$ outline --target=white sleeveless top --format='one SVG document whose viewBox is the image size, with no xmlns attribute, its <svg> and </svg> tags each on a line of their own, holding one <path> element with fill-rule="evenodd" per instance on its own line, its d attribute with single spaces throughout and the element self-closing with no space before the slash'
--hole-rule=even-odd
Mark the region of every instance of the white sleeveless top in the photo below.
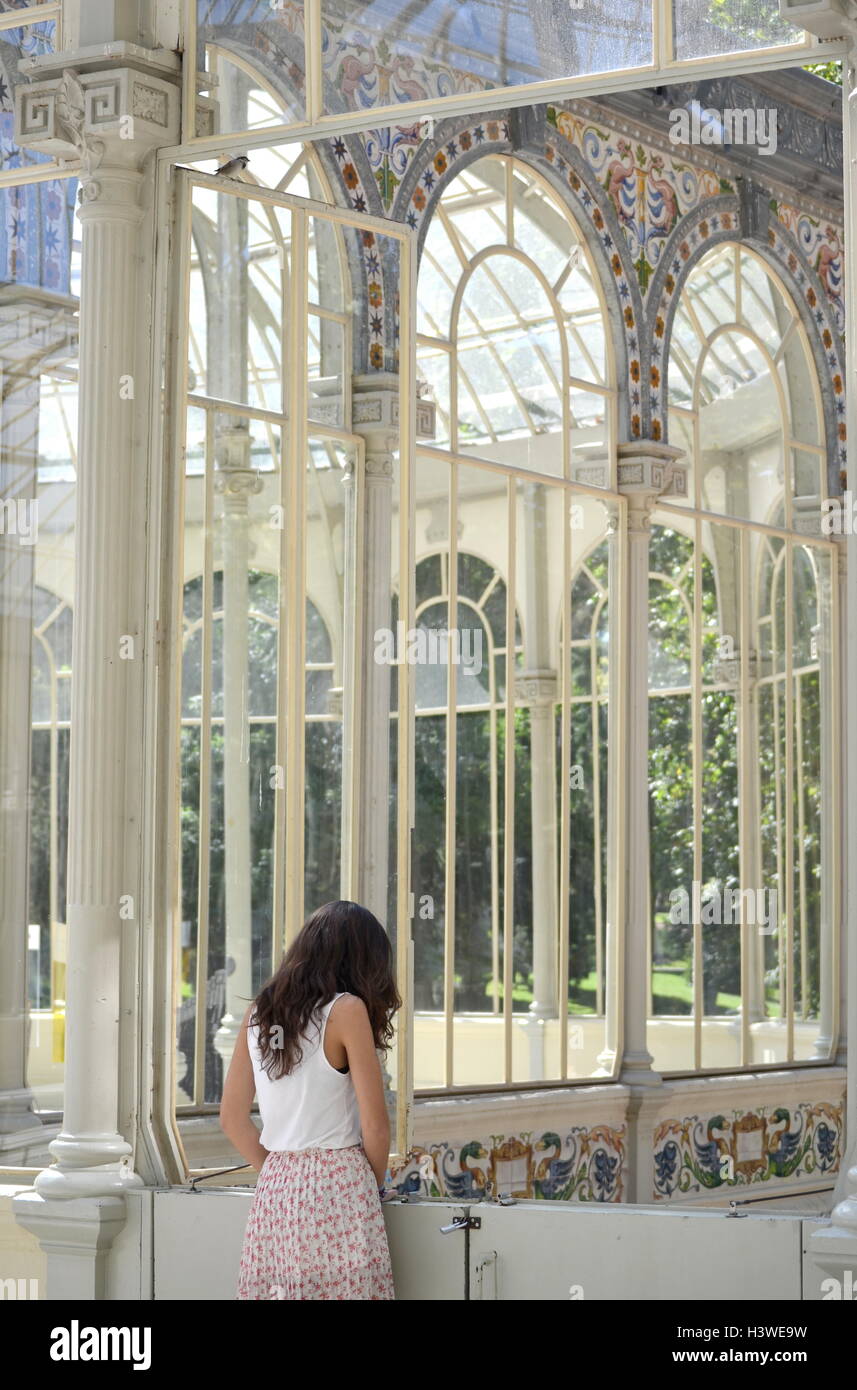
<svg viewBox="0 0 857 1390">
<path fill-rule="evenodd" d="M 343 993 L 339 993 L 315 1013 L 315 1028 L 311 1021 L 308 1038 L 301 1037 L 302 1059 L 289 1074 L 272 1080 L 263 1069 L 259 1052 L 256 1025 L 248 1025 L 248 1041 L 256 1085 L 256 1092 L 263 1124 L 260 1139 L 262 1146 L 271 1151 L 293 1151 L 314 1148 L 339 1149 L 361 1143 L 361 1130 L 358 1103 L 350 1073 L 342 1073 L 332 1066 L 324 1054 L 323 1041 L 330 1010 Z"/>
</svg>

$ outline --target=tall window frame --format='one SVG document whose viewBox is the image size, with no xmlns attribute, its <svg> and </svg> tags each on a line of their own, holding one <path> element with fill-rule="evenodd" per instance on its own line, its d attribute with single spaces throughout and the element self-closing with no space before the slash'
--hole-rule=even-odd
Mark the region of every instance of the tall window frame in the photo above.
<svg viewBox="0 0 857 1390">
<path fill-rule="evenodd" d="M 756 910 L 777 907 L 779 926 L 747 920 L 754 908 L 745 896 L 740 911 L 740 1003 L 720 1030 L 704 999 L 706 963 L 714 959 L 711 932 L 731 929 L 695 920 L 690 923 L 691 1032 L 669 1063 L 654 1009 L 649 1010 L 649 1047 L 659 1071 L 739 1071 L 758 1066 L 830 1061 L 838 1042 L 838 932 L 841 860 L 837 829 L 842 792 L 832 752 L 840 717 L 838 632 L 838 546 L 821 535 L 821 503 L 827 492 L 827 447 L 820 386 L 808 335 L 789 288 L 769 262 L 747 243 L 725 240 L 703 256 L 688 274 L 673 323 L 670 350 L 670 440 L 686 449 L 693 479 L 688 500 L 661 499 L 652 523 L 685 538 L 689 557 L 685 570 L 688 681 L 683 691 L 691 699 L 689 821 L 692 831 L 683 886 L 697 885 L 703 902 L 709 880 L 703 838 L 714 831 L 706 787 L 711 702 L 732 691 L 735 721 L 727 763 L 734 771 L 738 801 L 733 828 L 737 871 L 717 873 L 723 904 L 727 882 L 757 894 Z M 812 597 L 816 621 L 812 651 L 797 659 L 802 618 L 795 605 L 795 571 L 807 563 L 817 582 Z M 818 804 L 815 861 L 820 885 L 816 903 L 810 901 L 805 845 L 812 798 Z M 805 714 L 804 687 L 815 678 L 820 689 L 816 724 Z M 744 455 L 742 486 L 730 492 L 728 459 Z M 775 586 L 765 580 L 765 564 L 779 574 L 779 602 L 771 605 Z M 778 420 L 767 436 L 751 412 Z M 650 940 L 650 983 L 657 927 L 653 919 Z M 810 945 L 809 918 L 816 922 L 818 939 Z M 764 769 L 769 761 L 774 771 L 766 790 Z"/>
<path fill-rule="evenodd" d="M 507 680 L 497 712 L 503 723 L 502 808 L 490 838 L 502 846 L 499 974 L 486 993 L 502 1002 L 490 1061 L 468 1061 L 466 1034 L 473 1021 L 456 1010 L 456 871 L 458 688 L 463 676 L 449 664 L 446 702 L 443 1016 L 437 1019 L 438 1076 L 431 1084 L 421 1083 L 419 1056 L 415 1064 L 416 1090 L 423 1094 L 561 1084 L 610 1074 L 615 1065 L 620 991 L 605 977 L 606 920 L 614 948 L 621 932 L 622 905 L 613 879 L 603 911 L 600 904 L 604 875 L 596 870 L 598 966 L 594 1010 L 573 1008 L 567 981 L 575 927 L 570 885 L 572 857 L 570 796 L 576 769 L 572 722 L 580 701 L 572 665 L 580 648 L 574 639 L 573 589 L 585 557 L 609 535 L 611 585 L 616 585 L 611 614 L 619 632 L 625 503 L 619 492 L 576 482 L 578 463 L 588 458 L 573 436 L 597 448 L 604 477 L 615 481 L 617 397 L 613 348 L 600 278 L 571 212 L 539 171 L 513 156 L 490 155 L 473 162 L 444 189 L 434 211 L 459 270 L 454 279 L 436 254 L 430 225 L 423 246 L 418 295 L 417 371 L 433 390 L 443 437 L 437 445 L 417 444 L 417 561 L 431 553 L 426 541 L 438 526 L 445 532 L 448 611 L 458 612 L 458 555 L 475 552 L 493 567 L 507 589 L 506 632 L 520 619 L 523 645 L 513 680 Z M 522 814 L 517 789 L 531 751 L 538 746 L 540 793 L 530 781 L 531 814 L 550 814 L 547 803 L 554 797 L 555 842 L 546 862 L 557 883 L 555 916 L 541 922 L 534 898 L 532 928 L 526 928 L 533 1003 L 516 1008 L 512 934 L 524 930 L 515 913 L 516 821 Z M 531 278 L 549 312 L 520 313 L 503 283 L 491 285 L 508 351 L 527 350 L 535 335 L 536 397 L 560 405 L 540 428 L 497 343 L 498 324 L 486 327 L 465 300 L 474 278 L 493 258 L 505 257 Z M 455 381 L 460 345 L 455 328 L 469 312 L 471 337 L 493 366 L 498 392 L 508 390 L 518 413 L 504 433 L 492 428 L 477 388 L 465 384 L 472 411 L 485 427 L 466 445 L 460 436 Z M 516 230 L 537 237 L 538 217 L 527 223 L 527 196 L 537 202 L 554 230 L 554 245 L 544 232 L 538 264 L 517 239 Z M 557 332 L 559 369 L 550 373 L 538 334 L 549 316 Z M 610 718 L 620 727 L 622 694 L 617 661 L 609 677 Z M 575 395 L 598 404 L 594 431 L 574 414 Z M 483 498 L 482 545 L 472 531 L 475 496 Z M 547 435 L 558 445 L 553 452 L 529 448 Z M 471 206 L 479 224 L 472 242 L 465 220 Z M 449 309 L 449 327 L 438 328 L 436 304 Z M 620 813 L 614 804 L 609 834 L 616 845 Z M 581 334 L 574 316 L 582 308 L 587 326 Z M 488 516 L 496 546 L 487 554 Z M 540 874 L 533 869 L 533 892 L 542 893 Z M 571 368 L 575 353 L 589 374 Z M 594 707 L 608 704 L 606 687 Z M 606 784 L 616 788 L 615 765 Z M 434 291 L 445 280 L 445 299 Z"/>
</svg>

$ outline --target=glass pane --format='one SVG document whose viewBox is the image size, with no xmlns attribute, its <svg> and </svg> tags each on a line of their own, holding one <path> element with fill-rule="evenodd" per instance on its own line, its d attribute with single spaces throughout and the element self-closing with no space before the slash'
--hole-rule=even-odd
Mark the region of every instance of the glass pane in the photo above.
<svg viewBox="0 0 857 1390">
<path fill-rule="evenodd" d="M 699 398 L 700 486 L 703 509 L 770 523 L 783 495 L 783 422 L 781 401 L 769 363 L 753 340 L 737 332 L 722 332 L 714 338 L 704 360 Z"/>
<path fill-rule="evenodd" d="M 562 709 L 556 719 L 558 816 L 561 825 L 563 802 L 568 806 L 568 1076 L 589 1076 L 596 1072 L 605 1042 L 606 1015 L 616 1004 L 608 995 L 607 962 L 607 920 L 614 920 L 615 904 L 608 899 L 612 889 L 607 872 L 608 833 L 609 661 L 609 605 L 611 569 L 615 559 L 616 541 L 607 538 L 608 514 L 606 506 L 587 494 L 571 494 L 568 504 L 571 575 L 571 704 L 568 716 L 568 773 L 566 790 L 562 778 Z"/>
<path fill-rule="evenodd" d="M 742 532 L 734 527 L 702 525 L 701 582 L 702 606 L 701 625 L 701 719 L 702 757 L 700 792 L 701 830 L 701 859 L 699 883 L 703 1015 L 701 1061 L 703 1068 L 726 1068 L 741 1065 L 740 1037 L 742 936 L 740 910 L 743 890 L 757 887 L 742 880 L 739 847 L 739 720 L 743 717 L 740 680 L 742 660 L 746 659 L 742 623 L 743 581 L 742 562 Z"/>
<path fill-rule="evenodd" d="M 308 357 L 309 391 L 308 414 L 312 421 L 341 428 L 345 427 L 345 347 L 347 336 L 347 325 L 310 313 L 308 327 Z"/>
<path fill-rule="evenodd" d="M 346 268 L 343 235 L 338 227 L 324 218 L 308 218 L 308 293 L 310 304 L 308 331 L 309 419 L 344 429 L 349 424 L 350 382 L 353 325 L 356 311 L 350 292 L 350 281 Z M 362 233 L 365 247 L 371 246 L 374 239 L 371 232 Z M 377 267 L 379 257 L 375 253 L 374 260 Z"/>
<path fill-rule="evenodd" d="M 215 470 L 210 535 L 212 551 L 212 602 L 206 618 L 211 624 L 211 802 L 214 841 L 208 895 L 207 1009 L 213 1057 L 205 1100 L 217 1100 L 239 1020 L 270 971 L 272 931 L 272 861 L 275 801 L 283 779 L 276 769 L 275 723 L 279 636 L 277 623 L 278 563 L 277 531 L 271 527 L 271 508 L 279 502 L 279 459 L 256 457 L 260 467 L 256 491 L 240 489 L 250 462 L 250 443 L 228 419 L 228 453 L 221 450 L 218 436 L 224 417 L 217 416 L 214 427 Z M 244 458 L 236 453 L 243 441 Z"/>
<path fill-rule="evenodd" d="M 446 920 L 446 814 L 445 773 L 447 722 L 446 666 L 426 660 L 415 668 L 416 707 L 415 734 L 415 820 L 412 869 L 414 900 L 418 906 L 412 926 L 414 953 L 414 1087 L 436 1087 L 446 1084 L 444 1009 L 444 940 Z M 449 562 L 448 549 L 449 465 L 439 460 L 419 458 L 416 470 L 416 625 L 423 630 L 445 628 L 448 610 Z"/>
<path fill-rule="evenodd" d="M 740 276 L 741 320 L 760 338 L 771 353 L 775 355 L 795 317 L 794 308 L 786 299 L 755 255 L 743 252 L 740 255 Z"/>
<path fill-rule="evenodd" d="M 777 904 L 775 929 L 757 933 L 754 942 L 754 970 L 760 978 L 756 1011 L 762 1021 L 753 1021 L 753 1061 L 780 1062 L 788 1057 L 787 1026 L 789 973 L 785 911 L 789 848 L 785 831 L 787 794 L 786 765 L 787 722 L 786 673 L 787 616 L 785 567 L 788 562 L 786 546 L 777 537 L 754 538 L 754 546 L 758 546 L 757 648 L 758 652 L 757 702 L 758 712 L 758 787 L 759 823 L 757 847 L 762 889 L 767 900 Z"/>
<path fill-rule="evenodd" d="M 323 47 L 328 111 L 366 109 L 391 103 L 416 101 L 483 88 L 520 84 L 550 78 L 608 71 L 651 61 L 651 6 L 648 0 L 633 0 L 620 16 L 605 0 L 596 0 L 579 11 L 560 0 L 523 5 L 504 0 L 475 0 L 463 6 L 451 0 L 431 0 L 418 7 L 396 0 L 323 0 Z"/>
<path fill-rule="evenodd" d="M 54 1130 L 41 1137 L 41 1124 L 63 1110 L 67 947 L 67 845 L 70 714 L 76 526 L 79 227 L 75 214 L 77 182 L 55 180 L 0 190 L 0 229 L 0 379 L 0 683 L 4 692 L 0 722 L 0 861 L 3 884 L 1 1011 L 2 1018 L 4 1163 L 38 1167 L 51 1161 L 46 1147 Z M 18 31 L 3 31 L 2 57 L 17 80 Z"/>
<path fill-rule="evenodd" d="M 459 623 L 463 633 L 478 620 L 482 637 L 480 670 L 466 678 L 459 666 L 456 762 L 456 892 L 455 909 L 456 967 L 454 1075 L 457 1083 L 495 1084 L 505 1079 L 503 1011 L 504 949 L 504 845 L 508 827 L 504 825 L 505 700 L 508 506 L 506 479 L 474 469 L 459 469 L 459 517 L 462 524 L 458 550 Z"/>
<path fill-rule="evenodd" d="M 573 476 L 596 485 L 609 485 L 608 398 L 588 389 L 588 383 L 608 385 L 604 319 L 595 279 L 576 228 L 548 188 L 530 171 L 506 157 L 490 156 L 470 167 L 450 184 L 428 229 L 421 264 L 418 298 L 421 376 L 440 407 L 438 442 L 445 442 L 447 407 L 456 415 L 453 446 L 537 472 L 564 475 L 570 451 L 574 453 Z"/>
<path fill-rule="evenodd" d="M 781 18 L 777 0 L 701 0 L 673 0 L 673 22 L 675 38 L 675 56 L 679 59 L 689 59 L 770 47 L 801 42 L 804 33 Z"/>
<path fill-rule="evenodd" d="M 655 516 L 651 529 L 649 572 L 649 790 L 651 961 L 651 1010 L 647 1043 L 657 1069 L 684 1070 L 694 1066 L 693 1028 L 692 1024 L 694 989 L 693 962 L 693 779 L 691 678 L 694 587 L 692 536 L 680 533 L 673 518 Z"/>
<path fill-rule="evenodd" d="M 466 284 L 459 327 L 459 377 L 463 392 L 460 407 L 460 447 L 473 447 L 483 454 L 544 472 L 562 472 L 562 369 L 557 373 L 560 328 L 541 286 L 526 266 L 509 257 L 497 256 L 481 263 Z"/>
<path fill-rule="evenodd" d="M 793 550 L 794 710 L 793 760 L 794 775 L 793 930 L 793 989 L 795 1020 L 795 1058 L 825 1058 L 830 1051 L 833 1013 L 834 874 L 833 857 L 836 817 L 832 752 L 832 688 L 831 555 L 819 547 L 795 546 Z"/>
<path fill-rule="evenodd" d="M 291 213 L 233 194 L 195 187 L 193 194 L 193 250 L 191 262 L 191 322 L 190 351 L 193 388 L 197 393 L 276 411 L 283 409 L 284 315 L 289 292 L 291 237 Z M 225 342 L 231 345 L 229 353 L 222 350 Z"/>
<path fill-rule="evenodd" d="M 207 69 L 214 79 L 207 95 L 215 110 L 205 118 L 207 129 L 198 131 L 199 135 L 216 130 L 224 134 L 302 119 L 305 97 L 303 7 L 299 0 L 289 0 L 288 4 L 267 0 L 247 0 L 240 4 L 223 4 L 221 0 L 197 0 L 198 61 L 200 70 Z"/>
<path fill-rule="evenodd" d="M 784 344 L 778 362 L 778 372 L 792 434 L 795 440 L 823 446 L 824 440 L 821 405 L 816 372 L 802 328 L 790 335 Z"/>
<path fill-rule="evenodd" d="M 305 834 L 304 911 L 306 916 L 318 906 L 340 897 L 342 813 L 342 725 L 344 690 L 345 578 L 341 542 L 354 459 L 346 445 L 314 436 L 309 443 L 306 485 L 306 624 L 305 647 L 306 689 L 305 722 Z"/>
<path fill-rule="evenodd" d="M 50 157 L 19 146 L 15 138 L 15 92 L 20 84 L 28 85 L 29 78 L 19 71 L 19 62 L 53 53 L 55 48 L 56 20 L 52 20 L 0 30 L 0 71 L 2 75 L 2 109 L 0 113 L 0 170 L 26 167 L 48 161 Z M 38 246 L 38 236 L 26 236 L 26 225 L 21 218 L 19 224 L 22 247 Z M 27 188 L 14 189 L 10 187 L 3 192 L 5 197 L 16 193 L 22 205 L 33 202 Z M 23 8 L 25 0 L 19 0 L 19 4 L 4 3 L 0 8 L 0 12 Z M 40 0 L 26 0 L 26 3 L 38 3 Z"/>
<path fill-rule="evenodd" d="M 417 355 L 417 388 L 420 395 L 435 404 L 435 432 L 431 442 L 439 447 L 448 446 L 450 442 L 450 354 L 442 349 L 418 342 Z"/>
</svg>

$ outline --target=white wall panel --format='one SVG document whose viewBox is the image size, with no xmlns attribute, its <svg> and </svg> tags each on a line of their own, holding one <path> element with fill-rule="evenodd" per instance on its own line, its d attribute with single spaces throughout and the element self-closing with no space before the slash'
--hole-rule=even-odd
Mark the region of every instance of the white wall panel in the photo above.
<svg viewBox="0 0 857 1390">
<path fill-rule="evenodd" d="M 505 1301 L 568 1300 L 572 1284 L 581 1288 L 583 1300 L 799 1300 L 802 1292 L 802 1221 L 798 1217 L 752 1214 L 735 1219 L 721 1211 L 674 1211 L 635 1207 L 590 1207 L 526 1202 L 509 1207 L 477 1203 L 470 1211 L 482 1221 L 481 1229 L 470 1233 L 471 1297 Z M 228 1301 L 234 1298 L 241 1244 L 251 1198 L 249 1191 L 221 1190 L 191 1194 L 184 1191 L 155 1192 L 155 1297 L 159 1299 Z M 384 1207 L 398 1301 L 458 1301 L 464 1298 L 465 1233 L 441 1234 L 440 1228 L 463 1209 L 451 1203 L 388 1203 Z"/>
</svg>

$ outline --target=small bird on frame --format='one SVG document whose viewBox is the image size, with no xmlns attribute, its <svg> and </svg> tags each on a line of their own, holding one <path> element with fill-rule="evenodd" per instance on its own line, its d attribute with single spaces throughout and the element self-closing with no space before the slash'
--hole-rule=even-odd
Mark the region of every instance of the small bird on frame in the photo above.
<svg viewBox="0 0 857 1390">
<path fill-rule="evenodd" d="M 249 162 L 249 157 L 245 154 L 240 154 L 233 157 L 215 170 L 216 175 L 236 179 L 241 179 Z"/>
</svg>

